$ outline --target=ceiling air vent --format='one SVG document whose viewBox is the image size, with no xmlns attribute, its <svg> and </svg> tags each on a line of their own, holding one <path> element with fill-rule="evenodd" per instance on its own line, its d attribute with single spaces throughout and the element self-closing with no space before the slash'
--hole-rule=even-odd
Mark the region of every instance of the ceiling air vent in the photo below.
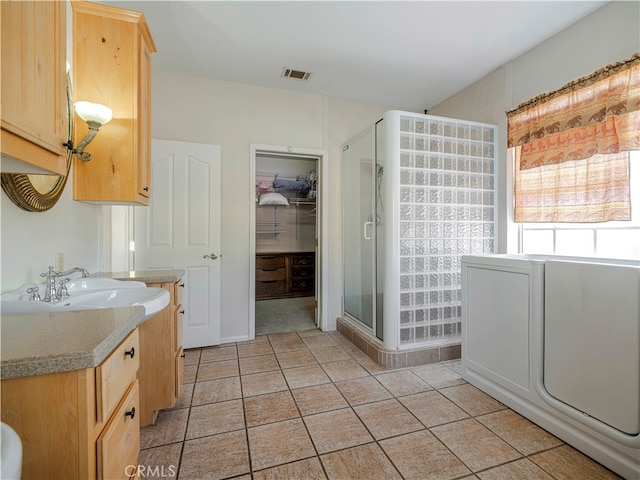
<svg viewBox="0 0 640 480">
<path fill-rule="evenodd" d="M 306 72 L 285 67 L 283 70 L 282 75 L 283 78 L 291 78 L 301 80 L 309 80 L 312 74 L 311 72 Z"/>
</svg>

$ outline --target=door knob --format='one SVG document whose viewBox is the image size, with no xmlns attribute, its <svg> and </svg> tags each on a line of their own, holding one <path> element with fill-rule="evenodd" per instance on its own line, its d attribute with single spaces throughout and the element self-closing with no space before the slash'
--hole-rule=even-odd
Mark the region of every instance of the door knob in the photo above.
<svg viewBox="0 0 640 480">
<path fill-rule="evenodd" d="M 213 260 L 217 259 L 219 257 L 213 252 L 209 255 L 204 255 L 203 258 L 209 258 Z"/>
</svg>

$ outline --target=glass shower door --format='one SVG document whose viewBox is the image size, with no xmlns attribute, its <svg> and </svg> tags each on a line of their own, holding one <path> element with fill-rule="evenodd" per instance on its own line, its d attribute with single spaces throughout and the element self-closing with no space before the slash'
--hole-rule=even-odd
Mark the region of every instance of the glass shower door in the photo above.
<svg viewBox="0 0 640 480">
<path fill-rule="evenodd" d="M 373 177 L 375 170 L 373 133 L 370 129 L 347 146 L 343 152 L 343 244 L 344 266 L 344 312 L 374 330 L 375 303 L 374 301 L 376 272 L 375 267 L 375 254 L 376 214 L 374 205 L 372 201 L 374 185 Z"/>
</svg>

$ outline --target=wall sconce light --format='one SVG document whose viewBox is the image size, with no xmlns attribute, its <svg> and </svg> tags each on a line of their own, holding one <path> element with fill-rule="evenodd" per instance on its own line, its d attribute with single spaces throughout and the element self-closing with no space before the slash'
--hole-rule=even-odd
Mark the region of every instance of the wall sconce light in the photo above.
<svg viewBox="0 0 640 480">
<path fill-rule="evenodd" d="M 87 122 L 89 129 L 88 133 L 80 142 L 76 148 L 73 147 L 73 141 L 71 140 L 64 144 L 69 149 L 76 155 L 78 159 L 84 162 L 89 162 L 92 158 L 90 153 L 84 151 L 84 148 L 93 141 L 100 127 L 110 121 L 113 116 L 113 112 L 109 107 L 99 104 L 83 101 L 79 101 L 74 104 L 76 113 Z"/>
</svg>

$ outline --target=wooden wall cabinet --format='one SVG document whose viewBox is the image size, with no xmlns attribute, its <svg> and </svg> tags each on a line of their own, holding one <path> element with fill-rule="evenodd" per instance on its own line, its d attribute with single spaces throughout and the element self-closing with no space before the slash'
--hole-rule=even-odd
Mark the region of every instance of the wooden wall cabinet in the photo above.
<svg viewBox="0 0 640 480">
<path fill-rule="evenodd" d="M 154 425 L 160 410 L 173 407 L 179 397 L 183 380 L 184 356 L 182 345 L 182 317 L 184 312 L 181 302 L 182 290 L 185 284 L 181 281 L 173 283 L 149 283 L 147 287 L 164 288 L 170 292 L 171 299 L 168 306 L 162 311 L 139 326 L 141 350 L 145 353 L 141 356 L 139 377 L 140 385 L 140 418 L 141 426 Z"/>
<path fill-rule="evenodd" d="M 67 479 L 126 478 L 136 473 L 129 465 L 136 466 L 140 448 L 139 391 L 137 376 L 140 354 L 138 329 L 136 328 L 97 368 L 1 380 L 1 403 L 2 421 L 12 426 L 21 438 L 23 449 L 22 479 L 62 478 Z"/>
<path fill-rule="evenodd" d="M 151 102 L 150 97 L 151 55 L 156 49 L 143 13 L 87 2 L 73 1 L 73 50 L 74 60 L 73 71 L 75 99 L 103 104 L 113 109 L 113 120 L 101 127 L 95 140 L 85 148 L 94 157 L 89 163 L 74 159 L 74 199 L 100 204 L 148 205 L 151 193 Z M 88 131 L 86 123 L 76 115 L 76 130 L 74 144 L 78 144 Z"/>
<path fill-rule="evenodd" d="M 312 296 L 315 292 L 315 254 L 311 252 L 256 254 L 256 279 L 255 296 L 257 300 L 294 297 L 301 296 Z"/>
<path fill-rule="evenodd" d="M 63 145 L 67 140 L 68 131 L 66 77 L 66 1 L 41 2 L 1 1 L 1 54 L 2 62 L 1 95 L 2 101 L 0 139 L 2 155 L 25 162 L 25 172 L 32 171 L 31 166 L 37 167 L 37 171 L 66 175 L 66 161 L 67 149 Z"/>
</svg>

